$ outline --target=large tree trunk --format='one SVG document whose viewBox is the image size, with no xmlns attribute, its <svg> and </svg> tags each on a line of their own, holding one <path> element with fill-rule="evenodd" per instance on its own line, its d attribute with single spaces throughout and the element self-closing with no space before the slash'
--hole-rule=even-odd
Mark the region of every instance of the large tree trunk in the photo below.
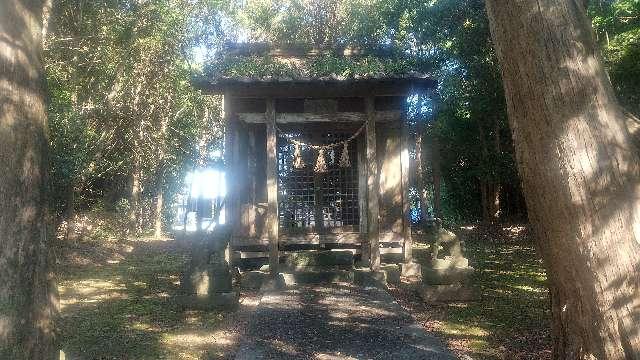
<svg viewBox="0 0 640 360">
<path fill-rule="evenodd" d="M 53 344 L 52 316 L 55 305 L 55 289 L 49 267 L 46 231 L 46 200 L 45 196 L 46 172 L 46 108 L 43 91 L 41 48 L 43 1 L 1 0 L 0 5 L 0 359 L 46 359 L 54 357 Z"/>
<path fill-rule="evenodd" d="M 626 118 L 616 100 L 592 35 L 592 31 L 581 0 L 513 0 L 507 1 L 487 0 L 487 8 L 496 49 L 501 62 L 509 116 L 530 219 L 533 224 L 541 253 L 548 271 L 552 302 L 554 358 L 561 359 L 640 359 L 640 158 L 625 124 Z"/>
</svg>

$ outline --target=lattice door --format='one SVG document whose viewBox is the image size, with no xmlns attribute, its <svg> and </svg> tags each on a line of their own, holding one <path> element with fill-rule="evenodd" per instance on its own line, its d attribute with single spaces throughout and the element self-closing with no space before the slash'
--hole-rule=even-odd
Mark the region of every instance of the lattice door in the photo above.
<svg viewBox="0 0 640 360">
<path fill-rule="evenodd" d="M 319 174 L 314 172 L 314 166 L 319 152 L 302 146 L 302 156 L 306 166 L 302 169 L 295 169 L 292 165 L 295 147 L 285 137 L 298 138 L 316 144 L 326 144 L 346 139 L 354 133 L 350 130 L 318 131 L 304 131 L 294 130 L 279 135 L 278 142 L 279 205 L 279 217 L 280 229 L 283 234 L 298 234 L 315 233 L 322 234 L 340 232 L 358 232 L 359 219 L 357 148 L 357 142 L 353 140 L 349 147 L 350 167 L 342 168 L 338 165 L 342 148 L 336 148 L 325 152 L 325 157 L 328 169 L 326 173 Z"/>
</svg>

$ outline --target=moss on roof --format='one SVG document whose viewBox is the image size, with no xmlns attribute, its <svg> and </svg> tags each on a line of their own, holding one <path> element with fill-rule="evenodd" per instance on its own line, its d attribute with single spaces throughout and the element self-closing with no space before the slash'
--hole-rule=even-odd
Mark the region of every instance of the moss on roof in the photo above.
<svg viewBox="0 0 640 360">
<path fill-rule="evenodd" d="M 203 75 L 212 81 L 227 79 L 253 79 L 257 80 L 278 79 L 342 79 L 403 77 L 410 74 L 415 75 L 424 66 L 412 58 L 404 56 L 400 53 L 388 51 L 381 55 L 380 51 L 376 52 L 372 51 L 364 52 L 343 49 L 339 50 L 308 52 L 283 51 L 282 49 L 254 48 L 245 47 L 237 47 L 226 51 L 222 51 L 222 55 L 206 66 Z"/>
</svg>

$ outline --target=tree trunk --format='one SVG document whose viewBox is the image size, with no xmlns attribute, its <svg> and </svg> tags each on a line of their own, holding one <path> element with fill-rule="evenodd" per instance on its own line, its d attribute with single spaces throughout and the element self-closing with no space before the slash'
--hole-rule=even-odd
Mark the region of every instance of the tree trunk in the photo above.
<svg viewBox="0 0 640 360">
<path fill-rule="evenodd" d="M 489 216 L 489 221 L 493 223 L 499 221 L 501 212 L 500 193 L 501 195 L 501 183 L 493 181 L 490 185 L 488 189 L 488 194 L 489 206 L 488 210 Z"/>
<path fill-rule="evenodd" d="M 486 223 L 490 222 L 490 218 L 489 214 L 490 210 L 489 208 L 488 193 L 488 188 L 487 181 L 483 179 L 479 179 L 480 186 L 481 200 L 482 220 L 485 224 Z"/>
<path fill-rule="evenodd" d="M 141 187 L 141 174 L 139 161 L 136 157 L 131 177 L 130 201 L 129 226 L 129 231 L 133 236 L 137 236 L 139 228 L 140 219 L 139 218 L 140 209 Z"/>
<path fill-rule="evenodd" d="M 548 271 L 552 302 L 554 359 L 640 359 L 640 160 L 625 123 L 627 119 L 618 104 L 603 66 L 583 4 L 577 0 L 513 0 L 507 1 L 487 0 L 487 9 L 496 50 L 501 63 L 510 123 L 530 219 L 534 227 L 539 249 Z"/>
<path fill-rule="evenodd" d="M 46 234 L 46 170 L 47 166 L 46 109 L 43 88 L 44 83 L 41 59 L 43 1 L 2 0 L 0 6 L 0 219 L 0 359 L 49 359 L 54 358 L 52 317 L 55 309 L 56 293 L 52 275 L 49 271 L 49 246 Z"/>
<path fill-rule="evenodd" d="M 489 214 L 491 222 L 497 222 L 500 218 L 502 212 L 501 209 L 500 197 L 501 195 L 501 177 L 495 176 L 489 187 L 489 197 L 490 203 Z M 494 150 L 498 161 L 501 157 L 502 153 L 501 149 L 500 128 L 500 122 L 499 118 L 496 114 L 494 117 L 494 131 L 493 135 L 494 145 Z"/>
<path fill-rule="evenodd" d="M 440 148 L 438 136 L 434 134 L 430 137 L 431 143 L 431 161 L 433 181 L 433 211 L 434 217 L 438 219 L 442 219 L 441 192 L 441 180 L 440 157 Z"/>
<path fill-rule="evenodd" d="M 66 199 L 65 209 L 63 215 L 64 221 L 66 221 L 66 226 L 65 241 L 73 237 L 74 241 L 76 237 L 72 235 L 74 234 L 76 225 L 75 220 L 75 191 L 74 182 L 72 181 L 67 190 Z"/>
<path fill-rule="evenodd" d="M 424 162 L 423 160 L 425 153 L 423 138 L 423 131 L 421 126 L 419 124 L 415 140 L 416 144 L 416 187 L 418 191 L 420 211 L 422 220 L 429 218 L 428 202 L 429 204 L 428 195 L 428 186 L 424 174 Z M 429 159 L 429 156 L 425 157 Z"/>
<path fill-rule="evenodd" d="M 155 238 L 159 240 L 162 236 L 162 214 L 164 198 L 164 193 L 162 187 L 160 187 L 156 198 L 155 221 Z"/>
</svg>

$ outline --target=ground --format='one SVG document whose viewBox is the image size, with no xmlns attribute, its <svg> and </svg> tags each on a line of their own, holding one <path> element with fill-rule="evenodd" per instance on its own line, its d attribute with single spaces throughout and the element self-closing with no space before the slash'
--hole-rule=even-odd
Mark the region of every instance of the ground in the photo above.
<svg viewBox="0 0 640 360">
<path fill-rule="evenodd" d="M 345 283 L 300 285 L 284 290 L 274 290 L 265 292 L 254 315 L 236 360 L 279 359 L 321 360 L 392 359 L 455 360 L 454 356 L 435 335 L 426 332 L 385 290 L 374 287 L 366 287 Z"/>
<path fill-rule="evenodd" d="M 59 340 L 67 359 L 210 359 L 233 358 L 243 339 L 252 334 L 244 334 L 250 317 L 258 302 L 257 293 L 242 292 L 240 311 L 229 313 L 182 311 L 174 301 L 178 288 L 179 274 L 187 258 L 186 253 L 175 241 L 152 241 L 102 242 L 93 240 L 61 244 L 59 251 L 59 284 L 61 308 Z M 436 333 L 460 358 L 489 359 L 550 359 L 548 295 L 545 285 L 546 276 L 523 227 L 506 226 L 496 231 L 471 227 L 460 227 L 459 232 L 467 242 L 469 258 L 477 270 L 474 281 L 482 293 L 482 301 L 442 305 L 424 304 L 408 286 L 395 287 L 389 291 L 407 311 L 427 329 Z M 424 255 L 424 250 L 419 247 L 416 252 L 418 258 Z"/>
<path fill-rule="evenodd" d="M 407 310 L 426 328 L 437 333 L 447 341 L 449 347 L 462 358 L 466 356 L 475 359 L 503 359 L 542 360 L 551 358 L 550 321 L 550 307 L 545 271 L 529 236 L 528 227 L 521 225 L 501 225 L 488 227 L 474 226 L 459 227 L 456 232 L 466 243 L 466 252 L 472 266 L 476 269 L 472 283 L 478 288 L 482 296 L 480 301 L 437 305 L 424 303 L 409 287 L 393 287 L 389 290 Z M 414 252 L 417 259 L 424 259 L 425 249 L 417 248 Z"/>
<path fill-rule="evenodd" d="M 88 242 L 64 246 L 61 260 L 59 285 L 61 312 L 59 324 L 61 346 L 67 359 L 223 359 L 232 358 L 238 343 L 239 331 L 248 321 L 247 315 L 257 304 L 256 294 L 243 292 L 241 309 L 231 314 L 196 311 L 182 311 L 174 301 L 179 287 L 179 275 L 187 258 L 186 253 L 175 241 L 140 241 L 100 244 L 96 242 Z"/>
</svg>

